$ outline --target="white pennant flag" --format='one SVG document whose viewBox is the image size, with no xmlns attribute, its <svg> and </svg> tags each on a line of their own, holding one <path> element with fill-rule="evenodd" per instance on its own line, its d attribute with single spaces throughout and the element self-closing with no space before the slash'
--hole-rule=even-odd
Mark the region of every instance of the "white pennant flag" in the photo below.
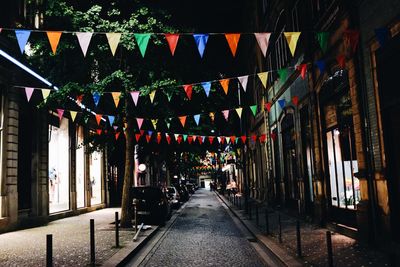
<svg viewBox="0 0 400 267">
<path fill-rule="evenodd" d="M 257 42 L 265 58 L 267 52 L 269 41 L 271 34 L 272 33 L 254 33 L 255 36 L 257 40 Z"/>
<path fill-rule="evenodd" d="M 75 33 L 77 37 L 77 38 L 84 56 L 85 58 L 93 33 L 91 32 L 77 32 Z"/>
<path fill-rule="evenodd" d="M 237 77 L 242 86 L 244 91 L 246 92 L 248 80 L 248 75 L 244 76 Z"/>
</svg>

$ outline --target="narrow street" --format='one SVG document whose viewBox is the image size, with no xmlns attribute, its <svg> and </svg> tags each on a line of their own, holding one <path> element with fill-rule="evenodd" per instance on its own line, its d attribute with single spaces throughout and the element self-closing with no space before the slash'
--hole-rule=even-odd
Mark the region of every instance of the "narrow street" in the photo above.
<svg viewBox="0 0 400 267">
<path fill-rule="evenodd" d="M 184 209 L 175 222 L 166 234 L 154 247 L 141 263 L 139 266 L 255 266 L 264 266 L 262 261 L 247 239 L 242 234 L 213 192 L 203 189 L 199 189 L 191 198 Z M 126 266 L 135 266 L 133 261 Z"/>
</svg>

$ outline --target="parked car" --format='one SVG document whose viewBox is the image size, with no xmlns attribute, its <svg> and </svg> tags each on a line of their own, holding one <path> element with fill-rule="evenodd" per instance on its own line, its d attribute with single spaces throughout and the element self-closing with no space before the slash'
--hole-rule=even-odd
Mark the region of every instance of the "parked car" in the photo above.
<svg viewBox="0 0 400 267">
<path fill-rule="evenodd" d="M 167 197 L 170 202 L 172 208 L 178 208 L 180 205 L 180 195 L 178 191 L 175 187 L 171 186 L 170 186 L 166 188 L 165 187 L 165 191 L 167 195 Z"/>
<path fill-rule="evenodd" d="M 170 205 L 166 196 L 164 192 L 160 188 L 156 187 L 144 186 L 146 187 L 131 187 L 131 198 L 134 205 L 136 205 L 138 219 L 138 223 L 164 225 L 166 221 L 170 219 L 171 213 Z"/>
<path fill-rule="evenodd" d="M 184 202 L 189 200 L 189 193 L 185 185 L 180 184 L 176 184 L 175 187 L 178 191 L 178 192 L 180 195 L 180 199 L 183 203 Z"/>
<path fill-rule="evenodd" d="M 186 189 L 187 188 L 189 193 L 192 194 L 196 193 L 195 192 L 194 185 L 190 183 L 187 183 L 186 185 Z"/>
</svg>

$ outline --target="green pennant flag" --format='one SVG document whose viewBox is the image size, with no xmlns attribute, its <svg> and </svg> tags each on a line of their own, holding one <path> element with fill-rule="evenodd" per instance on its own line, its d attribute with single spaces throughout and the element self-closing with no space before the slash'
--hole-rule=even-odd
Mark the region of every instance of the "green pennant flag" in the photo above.
<svg viewBox="0 0 400 267">
<path fill-rule="evenodd" d="M 165 122 L 167 126 L 168 129 L 170 129 L 170 120 L 166 119 L 168 120 L 165 120 Z"/>
<path fill-rule="evenodd" d="M 183 137 L 184 143 L 187 139 L 188 135 L 187 134 L 183 134 Z"/>
<path fill-rule="evenodd" d="M 173 94 L 174 93 L 166 93 L 169 103 L 170 102 L 172 98 Z"/>
<path fill-rule="evenodd" d="M 286 68 L 278 70 L 278 74 L 280 79 L 282 83 L 286 81 L 288 76 L 288 70 L 289 69 Z"/>
<path fill-rule="evenodd" d="M 135 33 L 134 35 L 139 47 L 142 57 L 144 57 L 151 34 L 149 33 L 142 33 L 144 34 Z"/>
<path fill-rule="evenodd" d="M 324 53 L 327 51 L 328 46 L 329 32 L 318 32 L 317 34 L 316 32 L 316 37 L 318 42 L 319 42 L 321 48 Z"/>
<path fill-rule="evenodd" d="M 254 106 L 250 106 L 250 108 L 253 114 L 253 116 L 256 116 L 257 110 L 257 105 L 252 105 Z"/>
</svg>

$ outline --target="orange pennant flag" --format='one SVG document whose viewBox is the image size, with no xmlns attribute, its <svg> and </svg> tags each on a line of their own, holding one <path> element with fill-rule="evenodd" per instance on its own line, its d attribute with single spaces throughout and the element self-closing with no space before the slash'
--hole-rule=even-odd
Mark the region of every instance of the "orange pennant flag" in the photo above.
<svg viewBox="0 0 400 267">
<path fill-rule="evenodd" d="M 95 115 L 97 123 L 99 126 L 102 118 L 102 115 L 101 114 L 97 114 Z"/>
<path fill-rule="evenodd" d="M 57 31 L 51 32 L 53 31 L 49 31 L 45 33 L 47 33 L 47 36 L 51 46 L 53 54 L 55 55 L 56 53 L 57 47 L 59 43 L 60 38 L 62 34 L 62 32 Z"/>
<path fill-rule="evenodd" d="M 229 46 L 231 50 L 233 57 L 235 57 L 239 40 L 240 38 L 240 34 L 225 34 L 225 36 L 227 40 Z"/>
<path fill-rule="evenodd" d="M 183 127 L 185 126 L 186 118 L 188 116 L 182 116 L 180 117 L 179 118 L 179 119 Z"/>
<path fill-rule="evenodd" d="M 121 92 L 112 92 L 112 97 L 115 105 L 117 108 L 120 100 L 120 98 Z"/>
<path fill-rule="evenodd" d="M 174 56 L 175 51 L 179 38 L 179 34 L 165 34 L 165 37 L 168 43 L 172 56 Z"/>
<path fill-rule="evenodd" d="M 223 79 L 219 81 L 221 82 L 220 83 L 226 95 L 228 94 L 229 86 L 229 84 L 230 80 L 228 79 Z"/>
</svg>

